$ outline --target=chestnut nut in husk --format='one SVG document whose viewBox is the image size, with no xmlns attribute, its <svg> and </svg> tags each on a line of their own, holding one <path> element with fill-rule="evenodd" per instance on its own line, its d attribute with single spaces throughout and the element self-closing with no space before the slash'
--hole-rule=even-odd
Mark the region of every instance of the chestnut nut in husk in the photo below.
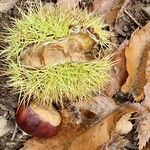
<svg viewBox="0 0 150 150">
<path fill-rule="evenodd" d="M 52 106 L 50 107 L 41 105 L 38 103 L 34 101 L 31 101 L 30 105 L 26 105 L 24 104 L 20 105 L 16 113 L 16 122 L 17 124 L 20 128 L 22 130 L 28 134 L 32 135 L 33 136 L 45 138 L 48 138 L 53 136 L 56 135 L 59 129 L 61 121 L 61 117 L 57 110 Z"/>
</svg>

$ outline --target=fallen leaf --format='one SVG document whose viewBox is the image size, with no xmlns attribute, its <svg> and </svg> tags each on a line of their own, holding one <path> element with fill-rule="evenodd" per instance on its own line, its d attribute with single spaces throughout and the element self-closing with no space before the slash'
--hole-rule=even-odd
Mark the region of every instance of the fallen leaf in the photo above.
<svg viewBox="0 0 150 150">
<path fill-rule="evenodd" d="M 13 7 L 18 0 L 1 0 L 0 3 L 0 12 L 6 13 L 8 11 Z"/>
<path fill-rule="evenodd" d="M 119 9 L 115 22 L 116 25 L 116 22 L 121 15 L 123 13 L 130 1 L 131 0 L 125 0 L 122 6 L 121 7 L 120 11 Z"/>
<path fill-rule="evenodd" d="M 149 83 L 150 81 L 150 49 L 148 52 L 148 57 L 146 71 L 146 77 Z"/>
<path fill-rule="evenodd" d="M 150 110 L 150 82 L 149 82 L 145 85 L 144 90 L 145 97 L 144 101 L 141 102 L 141 104 L 145 107 L 149 108 Z"/>
<path fill-rule="evenodd" d="M 66 5 L 70 7 L 75 8 L 78 4 L 80 0 L 57 0 L 57 5 L 65 5 L 66 7 Z"/>
<path fill-rule="evenodd" d="M 139 143 L 138 141 L 139 148 L 138 146 L 139 150 L 141 150 L 145 147 L 147 142 L 149 142 L 150 136 L 150 110 L 146 110 L 148 111 L 139 112 L 141 113 L 137 114 L 138 115 L 134 117 L 136 117 L 136 122 L 135 124 L 137 125 L 138 137 Z"/>
<path fill-rule="evenodd" d="M 107 24 L 112 25 L 117 16 L 118 12 L 120 9 L 125 0 L 94 0 L 93 5 L 93 10 L 95 13 L 100 15 L 100 16 L 104 15 L 104 18 L 106 19 L 104 19 Z"/>
<path fill-rule="evenodd" d="M 114 53 L 114 61 L 117 61 L 116 65 L 113 68 L 110 73 L 111 75 L 111 79 L 110 83 L 106 89 L 107 89 L 105 94 L 109 97 L 112 97 L 116 91 L 120 89 L 120 88 L 125 82 L 128 75 L 127 73 L 126 66 L 125 50 L 128 45 L 128 40 L 125 40 Z"/>
<path fill-rule="evenodd" d="M 124 150 L 124 149 L 128 142 L 128 139 L 125 139 L 124 136 L 122 136 L 115 134 L 117 135 L 113 135 L 113 136 L 109 142 L 110 143 L 99 146 L 97 150 Z"/>
<path fill-rule="evenodd" d="M 139 101 L 145 98 L 143 93 L 144 89 L 143 89 L 147 81 L 146 78 L 146 67 L 148 55 L 148 51 L 150 50 L 150 23 L 147 23 L 142 29 L 138 29 L 132 34 L 129 45 L 126 49 L 125 52 L 126 58 L 126 62 L 128 74 L 128 77 L 125 84 L 121 87 L 121 91 L 125 94 L 127 93 L 132 94 L 135 101 Z"/>
<path fill-rule="evenodd" d="M 111 134 L 114 130 L 118 121 L 124 114 L 129 113 L 135 112 L 139 109 L 136 106 L 132 105 L 125 105 L 118 108 L 118 109 L 114 111 L 101 121 L 93 126 L 88 130 L 75 139 L 72 143 L 69 149 L 70 150 L 85 150 L 83 149 L 90 150 L 95 150 L 100 146 L 107 143 L 110 139 L 111 138 Z"/>
<path fill-rule="evenodd" d="M 80 103 L 82 102 L 75 103 L 74 106 L 79 109 L 84 109 L 89 111 L 92 112 L 100 117 L 99 119 L 101 119 L 105 116 L 107 115 L 115 109 L 117 108 L 117 107 L 113 99 L 106 96 L 99 96 L 101 95 L 91 98 L 93 99 Z"/>
<path fill-rule="evenodd" d="M 73 114 L 75 110 L 73 111 L 74 108 L 70 108 L 71 110 L 67 107 L 67 109 L 63 109 L 61 110 L 62 118 L 62 126 L 60 132 L 55 136 L 49 139 L 43 139 L 33 138 L 27 141 L 24 146 L 23 150 L 39 150 L 44 149 L 49 150 L 53 149 L 58 150 L 66 150 L 70 145 L 72 141 L 82 133 L 85 131 L 85 127 L 82 125 L 78 124 L 79 122 L 83 124 L 84 122 L 88 122 L 88 119 L 90 120 L 90 124 L 94 122 L 93 121 L 92 118 L 88 118 L 86 117 L 88 116 L 84 116 L 84 118 L 81 116 L 78 117 L 78 119 L 73 118 Z M 99 117 L 98 120 L 99 120 L 105 117 L 110 113 L 117 107 L 115 103 L 111 98 L 104 96 L 98 96 L 94 98 L 93 99 L 93 100 L 83 103 L 79 102 L 80 103 L 76 103 L 73 105 L 77 110 L 77 114 L 82 109 L 86 110 L 95 114 Z M 89 127 L 88 124 L 86 124 L 84 125 Z"/>
</svg>

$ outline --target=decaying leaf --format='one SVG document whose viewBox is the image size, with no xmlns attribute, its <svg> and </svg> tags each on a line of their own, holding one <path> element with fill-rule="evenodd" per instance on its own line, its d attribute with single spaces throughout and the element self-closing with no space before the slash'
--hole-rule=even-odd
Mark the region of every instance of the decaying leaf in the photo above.
<svg viewBox="0 0 150 150">
<path fill-rule="evenodd" d="M 138 137 L 136 138 L 140 141 L 138 142 L 139 148 L 138 146 L 139 150 L 141 150 L 145 147 L 147 142 L 149 141 L 150 137 L 150 110 L 146 110 L 148 111 L 144 111 L 136 114 L 138 115 L 135 116 L 136 120 L 136 123 L 135 123 L 137 126 Z"/>
<path fill-rule="evenodd" d="M 100 117 L 99 119 L 101 119 L 107 115 L 115 109 L 118 107 L 116 105 L 112 98 L 110 98 L 106 96 L 95 96 L 97 97 L 93 97 L 93 99 L 87 101 L 82 103 L 81 102 L 77 103 L 78 102 L 74 103 L 74 106 L 79 109 L 82 109 L 87 110 L 91 112 L 92 112 Z"/>
<path fill-rule="evenodd" d="M 109 86 L 108 84 L 108 88 L 106 87 L 107 90 L 106 93 L 107 96 L 112 97 L 116 91 L 120 89 L 120 87 L 124 84 L 127 77 L 128 76 L 126 68 L 126 61 L 125 54 L 125 50 L 128 45 L 128 40 L 125 40 L 114 53 L 114 60 L 118 60 L 117 61 L 116 65 L 113 66 L 113 70 L 112 68 L 110 75 L 111 73 L 111 81 Z"/>
<path fill-rule="evenodd" d="M 112 113 L 110 114 L 104 119 L 103 120 L 92 127 L 87 131 L 82 134 L 73 141 L 69 149 L 70 150 L 85 150 L 83 149 L 90 150 L 95 150 L 100 146 L 107 143 L 110 139 L 111 138 L 111 134 L 114 130 L 118 121 L 124 114 L 129 113 L 135 112 L 139 109 L 136 106 L 132 105 L 125 105 L 121 107 L 120 107 Z"/>
<path fill-rule="evenodd" d="M 125 84 L 121 87 L 121 91 L 125 94 L 127 93 L 132 94 L 135 100 L 135 101 L 139 101 L 143 99 L 144 99 L 143 88 L 147 81 L 146 78 L 146 67 L 148 55 L 148 51 L 150 50 L 150 23 L 149 23 L 140 30 L 138 28 L 131 37 L 129 46 L 126 48 L 125 53 L 127 61 L 126 66 L 127 64 L 128 77 Z"/>
<path fill-rule="evenodd" d="M 93 5 L 93 11 L 94 11 L 99 14 L 102 15 L 104 15 L 105 21 L 107 24 L 112 25 L 112 24 L 116 18 L 117 14 L 125 0 L 94 0 Z"/>
<path fill-rule="evenodd" d="M 129 141 L 126 137 L 125 139 L 125 135 L 129 133 L 132 130 L 133 126 L 129 119 L 130 119 L 132 113 L 128 113 L 124 115 L 120 118 L 120 119 L 116 124 L 116 126 L 113 132 L 112 132 L 110 140 L 105 144 L 100 145 L 98 148 L 98 150 L 123 150 L 126 146 L 127 144 L 128 146 Z"/>
<path fill-rule="evenodd" d="M 124 149 L 128 142 L 128 139 L 125 139 L 124 136 L 121 136 L 117 134 L 113 135 L 113 136 L 108 144 L 105 144 L 98 147 L 97 150 L 124 150 Z"/>
</svg>

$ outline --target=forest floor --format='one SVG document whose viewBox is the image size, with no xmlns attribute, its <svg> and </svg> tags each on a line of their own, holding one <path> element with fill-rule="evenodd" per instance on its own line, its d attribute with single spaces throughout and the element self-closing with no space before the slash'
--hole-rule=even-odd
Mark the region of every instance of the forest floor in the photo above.
<svg viewBox="0 0 150 150">
<path fill-rule="evenodd" d="M 15 95 L 12 89 L 7 86 L 7 78 L 9 77 L 4 76 L 0 76 L 0 150 L 18 150 L 22 148 L 26 140 L 31 138 L 31 137 L 23 133 L 20 129 L 16 128 L 15 117 L 15 113 L 17 106 L 18 99 L 18 95 Z M 114 22 L 113 20 L 112 31 L 115 33 L 117 42 L 115 43 L 121 44 L 123 40 L 128 39 L 129 39 L 134 30 L 140 27 L 141 27 L 145 25 L 150 19 L 150 0 L 131 0 L 126 6 L 126 11 L 120 11 L 115 20 Z M 0 34 L 2 34 L 4 24 L 8 26 L 11 22 L 10 16 L 11 17 L 20 17 L 18 10 L 16 6 L 20 7 L 24 9 L 25 5 L 27 4 L 27 0 L 18 0 L 20 1 L 15 4 L 15 6 L 6 12 L 0 12 Z M 0 65 L 1 68 L 5 68 L 5 64 L 1 60 Z M 5 48 L 6 44 L 0 41 L 0 46 Z M 86 123 L 88 124 L 88 122 L 83 122 L 85 123 L 83 130 L 87 129 Z M 0 7 L 1 9 L 1 4 L 4 0 L 0 0 Z M 70 110 L 74 110 L 71 107 Z M 63 127 L 66 128 L 67 126 Z M 79 129 L 74 129 L 77 130 Z"/>
</svg>

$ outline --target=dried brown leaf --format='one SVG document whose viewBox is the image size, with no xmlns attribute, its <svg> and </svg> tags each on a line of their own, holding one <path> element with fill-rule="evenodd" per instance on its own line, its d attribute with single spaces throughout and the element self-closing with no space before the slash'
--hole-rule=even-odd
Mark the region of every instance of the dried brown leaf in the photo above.
<svg viewBox="0 0 150 150">
<path fill-rule="evenodd" d="M 149 141 L 150 137 L 150 110 L 146 110 L 148 111 L 144 111 L 137 114 L 138 115 L 134 117 L 136 117 L 136 122 L 138 134 L 138 137 L 137 137 L 139 140 L 138 145 L 139 145 L 138 149 L 139 147 L 139 150 L 141 150 L 145 147 L 147 142 Z"/>
<path fill-rule="evenodd" d="M 144 88 L 144 90 L 145 98 L 143 102 L 142 100 L 142 105 L 145 107 L 150 109 L 150 82 L 148 82 Z"/>
<path fill-rule="evenodd" d="M 106 87 L 107 90 L 106 93 L 107 96 L 112 97 L 116 91 L 120 89 L 120 87 L 124 84 L 127 77 L 128 76 L 126 68 L 126 61 L 125 54 L 125 50 L 128 45 L 128 40 L 125 40 L 119 47 L 114 54 L 114 61 L 117 61 L 116 65 L 115 65 L 111 71 L 111 82 L 109 86 L 108 84 L 108 88 Z"/>
<path fill-rule="evenodd" d="M 79 116 L 79 118 L 75 119 L 77 118 L 74 119 L 72 115 L 75 115 L 72 109 L 70 108 L 72 110 L 61 110 L 61 112 L 63 120 L 62 126 L 60 132 L 56 136 L 46 140 L 35 138 L 33 138 L 29 140 L 25 143 L 24 150 L 33 150 L 31 149 L 38 150 L 43 149 L 50 150 L 53 148 L 55 148 L 55 150 L 66 150 L 67 148 L 75 137 L 80 135 L 83 132 L 84 128 L 83 126 L 77 125 L 77 123 L 82 122 L 82 125 L 84 122 L 88 123 L 89 119 L 90 120 L 90 123 L 89 124 L 93 123 L 93 116 L 95 117 L 95 115 L 92 116 L 92 119 L 91 117 L 89 118 L 89 114 L 86 114 L 85 118 L 82 117 L 84 116 Z M 89 100 L 85 103 L 75 103 L 73 107 L 74 107 L 77 109 L 77 113 L 82 109 L 86 110 L 86 112 L 89 111 L 88 113 L 90 113 L 90 112 L 95 114 L 99 117 L 98 120 L 102 119 L 103 118 L 110 113 L 115 109 L 116 109 L 116 105 L 112 99 L 107 97 L 102 96 L 98 96 L 94 98 L 92 99 L 94 100 Z M 76 123 L 75 125 L 73 122 L 73 121 Z M 68 106 L 67 109 L 69 109 Z M 87 127 L 88 124 L 86 124 Z"/>
<path fill-rule="evenodd" d="M 100 15 L 104 15 L 105 21 L 107 24 L 112 25 L 114 21 L 115 20 L 119 10 L 120 10 L 121 7 L 125 0 L 94 0 L 93 5 L 93 11 Z"/>
<path fill-rule="evenodd" d="M 137 101 L 141 101 L 139 100 L 144 99 L 144 95 L 143 93 L 144 89 L 143 88 L 145 85 L 147 81 L 146 78 L 146 67 L 148 55 L 148 51 L 150 50 L 150 23 L 147 23 L 142 29 L 135 30 L 137 31 L 133 33 L 135 34 L 132 34 L 129 45 L 126 49 L 125 52 L 127 65 L 128 77 L 125 84 L 121 87 L 121 91 L 126 94 L 127 93 L 132 94 L 134 98 Z"/>
<path fill-rule="evenodd" d="M 93 97 L 90 101 L 89 99 L 87 102 L 80 103 L 82 102 L 76 103 L 75 102 L 74 106 L 79 109 L 84 109 L 89 111 L 92 112 L 100 117 L 99 119 L 101 119 L 107 115 L 115 109 L 117 108 L 116 104 L 115 104 L 114 100 L 106 96 L 95 96 L 97 97 Z"/>
<path fill-rule="evenodd" d="M 147 66 L 146 71 L 146 77 L 149 83 L 150 81 L 150 51 L 149 49 L 148 54 Z"/>
<path fill-rule="evenodd" d="M 117 121 L 125 114 L 130 112 L 134 112 L 138 110 L 138 108 L 133 105 L 125 105 L 121 107 L 120 107 L 100 122 L 95 125 L 85 132 L 75 139 L 71 145 L 69 149 L 70 150 L 84 150 L 82 149 L 91 150 L 95 150 L 100 146 L 107 143 L 110 139 L 111 138 L 111 134 L 114 130 L 116 126 Z"/>
<path fill-rule="evenodd" d="M 109 143 L 104 145 L 99 146 L 97 150 L 124 150 L 124 149 L 128 142 L 128 139 L 125 139 L 124 136 L 116 135 L 114 135 L 111 139 Z"/>
</svg>

